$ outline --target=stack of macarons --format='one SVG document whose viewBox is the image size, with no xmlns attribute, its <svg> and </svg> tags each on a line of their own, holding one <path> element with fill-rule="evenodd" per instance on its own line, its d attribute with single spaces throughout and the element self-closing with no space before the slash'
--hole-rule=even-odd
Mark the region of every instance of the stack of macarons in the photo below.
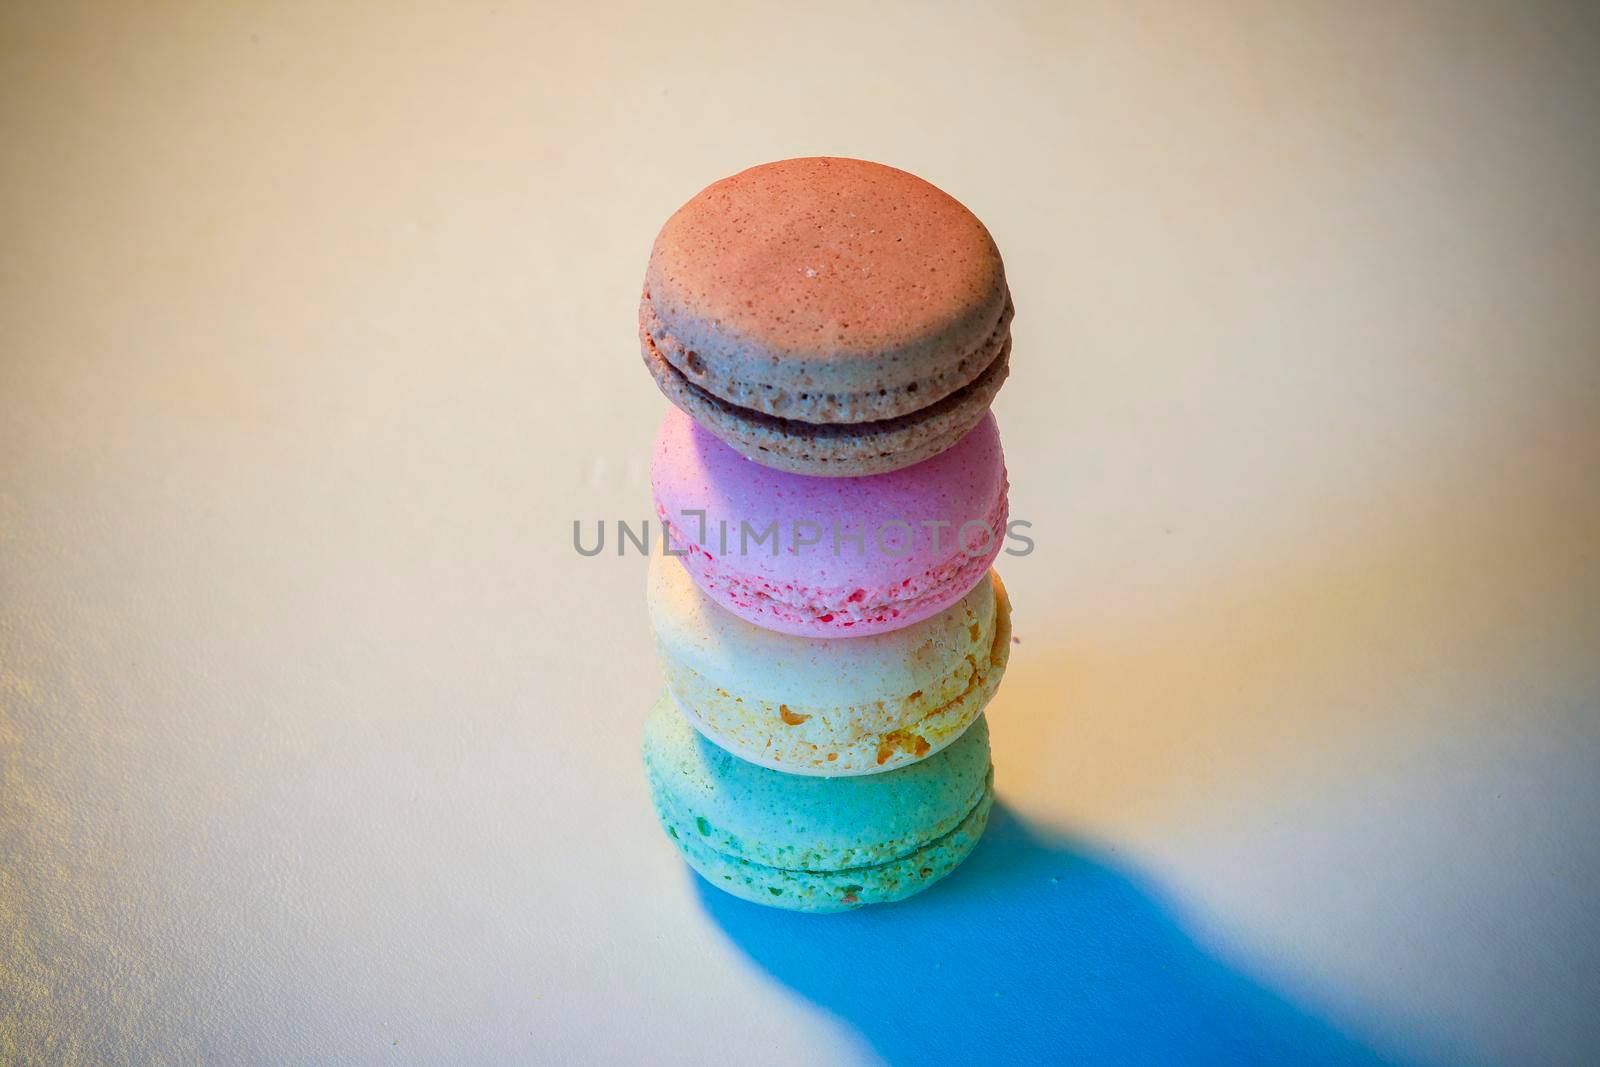
<svg viewBox="0 0 1600 1067">
<path fill-rule="evenodd" d="M 650 481 L 664 539 L 650 561 L 647 604 L 666 683 L 646 722 L 643 755 L 656 814 L 690 865 L 714 886 L 763 904 L 822 913 L 900 899 L 936 882 L 964 859 L 984 831 L 994 792 L 984 711 L 1005 670 L 1011 643 L 1009 599 L 992 565 L 1008 530 L 1006 468 L 990 403 L 1008 374 L 1012 307 L 1000 256 L 986 228 L 959 202 L 909 173 L 857 159 L 801 158 L 755 167 L 709 186 L 668 219 L 651 252 L 639 314 L 642 355 L 671 407 L 656 439 Z"/>
</svg>

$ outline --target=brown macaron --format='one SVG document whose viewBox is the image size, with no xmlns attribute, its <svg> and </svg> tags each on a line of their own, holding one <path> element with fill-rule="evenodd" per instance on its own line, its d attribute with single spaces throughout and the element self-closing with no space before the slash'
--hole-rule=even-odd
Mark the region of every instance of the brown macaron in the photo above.
<svg viewBox="0 0 1600 1067">
<path fill-rule="evenodd" d="M 951 446 L 980 421 L 1008 373 L 1012 308 L 1001 257 L 984 225 L 959 202 L 916 176 L 881 164 L 847 158 L 813 157 L 763 164 L 712 184 L 678 210 L 659 233 L 650 257 L 640 309 L 641 352 L 664 395 L 720 438 L 758 463 L 794 473 L 839 476 L 878 474 L 915 464 Z"/>
</svg>

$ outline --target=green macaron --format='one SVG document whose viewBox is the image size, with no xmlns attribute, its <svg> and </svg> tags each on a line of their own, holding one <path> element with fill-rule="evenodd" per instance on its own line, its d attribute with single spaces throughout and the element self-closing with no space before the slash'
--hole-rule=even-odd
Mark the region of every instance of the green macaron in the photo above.
<svg viewBox="0 0 1600 1067">
<path fill-rule="evenodd" d="M 666 694 L 659 696 L 645 723 L 643 755 L 656 814 L 690 865 L 711 884 L 749 901 L 801 911 L 830 912 L 906 898 L 946 876 L 969 854 L 984 831 L 993 797 L 987 724 L 981 717 L 953 744 L 922 761 L 881 774 L 835 778 L 790 775 L 748 763 L 717 747 L 698 734 Z"/>
</svg>

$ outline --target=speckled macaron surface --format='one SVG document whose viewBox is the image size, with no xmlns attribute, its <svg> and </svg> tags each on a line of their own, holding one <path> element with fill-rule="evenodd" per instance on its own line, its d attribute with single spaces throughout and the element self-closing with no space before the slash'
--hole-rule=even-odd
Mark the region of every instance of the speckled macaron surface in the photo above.
<svg viewBox="0 0 1600 1067">
<path fill-rule="evenodd" d="M 806 911 L 827 912 L 901 899 L 929 886 L 955 868 L 973 849 L 986 823 L 993 795 L 987 726 L 981 718 L 955 743 L 932 757 L 891 772 L 852 778 L 822 778 L 785 774 L 748 763 L 714 745 L 694 730 L 664 692 L 646 719 L 642 754 L 657 815 L 691 866 L 715 886 L 758 903 Z"/>
<path fill-rule="evenodd" d="M 800 636 L 853 638 L 907 626 L 945 610 L 981 582 L 1001 548 L 1007 526 L 1007 477 L 996 420 L 987 414 L 959 442 L 924 462 L 884 474 L 849 478 L 815 478 L 776 470 L 751 462 L 679 410 L 670 409 L 658 434 L 650 471 L 655 507 L 686 567 L 705 591 L 725 609 L 758 626 Z"/>
<path fill-rule="evenodd" d="M 955 442 L 980 419 L 1008 372 L 1012 309 L 1001 257 L 984 225 L 959 202 L 911 173 L 863 160 L 815 157 L 764 164 L 713 184 L 680 208 L 665 224 L 652 249 L 640 309 L 641 353 L 664 393 L 713 432 L 756 461 L 798 473 L 836 475 L 875 473 L 914 463 Z"/>
<path fill-rule="evenodd" d="M 846 640 L 789 636 L 751 624 L 723 609 L 699 588 L 676 559 L 657 555 L 650 562 L 647 597 L 652 627 L 669 692 L 696 728 L 719 746 L 752 763 L 789 773 L 835 777 L 887 772 L 928 757 L 956 741 L 979 716 L 1001 682 L 1011 645 L 1010 608 L 998 576 L 990 572 L 958 602 L 919 623 L 886 633 Z"/>
</svg>

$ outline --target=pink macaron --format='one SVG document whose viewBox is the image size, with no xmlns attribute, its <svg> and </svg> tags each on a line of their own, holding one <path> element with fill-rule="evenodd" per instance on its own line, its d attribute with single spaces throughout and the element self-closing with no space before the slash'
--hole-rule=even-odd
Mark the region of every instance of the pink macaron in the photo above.
<svg viewBox="0 0 1600 1067">
<path fill-rule="evenodd" d="M 889 473 L 848 478 L 817 478 L 777 470 L 748 460 L 679 409 L 669 409 L 657 438 L 650 470 L 655 507 L 668 536 L 667 547 L 715 602 L 746 621 L 775 631 L 809 637 L 849 637 L 890 631 L 933 616 L 961 599 L 983 578 L 1002 546 L 1007 526 L 1007 476 L 995 418 L 988 413 L 957 443 L 932 458 Z"/>
</svg>

